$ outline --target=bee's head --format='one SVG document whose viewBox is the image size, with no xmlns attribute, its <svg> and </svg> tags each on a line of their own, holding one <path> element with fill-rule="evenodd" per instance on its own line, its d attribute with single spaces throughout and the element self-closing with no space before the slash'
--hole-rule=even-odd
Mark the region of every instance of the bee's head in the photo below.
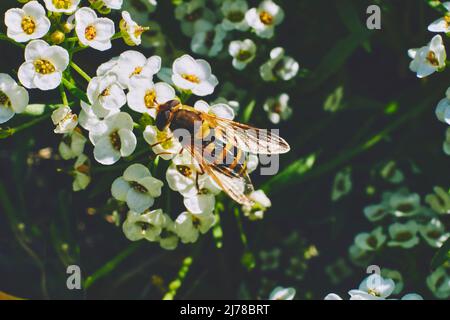
<svg viewBox="0 0 450 320">
<path fill-rule="evenodd" d="M 171 100 L 167 102 L 158 106 L 158 109 L 156 117 L 156 126 L 159 131 L 162 131 L 169 126 L 173 116 L 173 109 L 180 104 L 180 101 L 176 100 Z"/>
</svg>

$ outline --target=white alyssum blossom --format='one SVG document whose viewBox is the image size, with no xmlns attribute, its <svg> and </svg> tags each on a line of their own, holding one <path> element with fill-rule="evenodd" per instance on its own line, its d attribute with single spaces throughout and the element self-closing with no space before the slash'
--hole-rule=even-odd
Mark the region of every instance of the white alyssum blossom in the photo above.
<svg viewBox="0 0 450 320">
<path fill-rule="evenodd" d="M 403 300 L 424 300 L 422 296 L 418 294 L 414 293 L 410 293 L 405 295 L 400 299 Z"/>
<path fill-rule="evenodd" d="M 223 47 L 223 42 L 226 36 L 226 32 L 220 24 L 215 26 L 208 22 L 204 22 L 205 26 L 201 28 L 202 31 L 197 32 L 193 37 L 191 43 L 191 49 L 194 53 L 210 57 L 214 57 L 218 55 L 222 51 Z"/>
<path fill-rule="evenodd" d="M 351 168 L 347 167 L 337 173 L 334 179 L 332 187 L 331 197 L 332 201 L 337 201 L 343 197 L 351 192 L 352 187 L 351 172 Z"/>
<path fill-rule="evenodd" d="M 446 91 L 446 97 L 439 101 L 439 102 L 435 110 L 436 117 L 437 117 L 439 121 L 446 123 L 450 125 L 450 86 Z"/>
<path fill-rule="evenodd" d="M 398 271 L 393 269 L 383 268 L 381 271 L 381 276 L 386 279 L 391 279 L 393 280 L 395 284 L 395 288 L 394 289 L 393 294 L 398 294 L 402 291 L 404 287 L 404 283 L 402 274 Z"/>
<path fill-rule="evenodd" d="M 154 153 L 160 157 L 165 160 L 169 160 L 176 156 L 180 152 L 182 147 L 178 140 L 174 138 L 172 133 L 168 127 L 163 131 L 159 131 L 156 126 L 148 125 L 145 129 L 143 133 L 144 140 L 151 146 Z"/>
<path fill-rule="evenodd" d="M 126 104 L 127 100 L 125 93 L 117 81 L 118 81 L 117 76 L 113 74 L 108 74 L 106 75 L 92 78 L 87 88 L 87 95 L 90 103 L 91 103 L 93 112 L 99 117 L 104 117 L 108 115 L 111 111 L 117 111 L 121 108 Z"/>
<path fill-rule="evenodd" d="M 112 46 L 111 40 L 115 32 L 114 22 L 107 18 L 99 18 L 94 10 L 90 8 L 84 7 L 76 11 L 75 15 L 76 25 L 75 30 L 80 42 L 84 45 L 100 51 L 104 51 L 109 50 Z"/>
<path fill-rule="evenodd" d="M 27 41 L 41 38 L 47 34 L 51 25 L 50 21 L 47 17 L 44 7 L 36 1 L 30 1 L 24 5 L 22 9 L 16 8 L 9 9 L 5 14 L 5 23 L 7 27 L 7 36 L 17 42 L 27 42 Z"/>
<path fill-rule="evenodd" d="M 140 113 L 146 113 L 155 118 L 156 114 L 157 106 L 176 98 L 176 92 L 170 85 L 164 82 L 153 83 L 147 79 L 131 79 L 129 87 L 129 91 L 127 95 L 128 106 L 133 110 Z"/>
<path fill-rule="evenodd" d="M 54 125 L 56 125 L 54 132 L 58 134 L 66 134 L 71 132 L 75 129 L 78 124 L 78 115 L 74 114 L 69 106 L 61 106 L 53 112 L 51 117 Z"/>
<path fill-rule="evenodd" d="M 432 39 L 428 45 L 420 48 L 414 49 L 408 49 L 408 55 L 412 60 L 409 66 L 410 70 L 416 73 L 418 78 L 426 77 L 437 71 L 439 71 L 445 68 L 446 52 L 442 39 L 441 35 L 435 35 Z"/>
<path fill-rule="evenodd" d="M 426 224 L 419 225 L 419 232 L 426 242 L 432 247 L 436 248 L 440 248 L 446 240 L 450 237 L 450 233 L 445 232 L 445 227 L 442 222 L 438 219 L 434 218 Z"/>
<path fill-rule="evenodd" d="M 443 266 L 441 266 L 428 276 L 426 280 L 427 285 L 434 295 L 436 297 L 440 299 L 445 299 L 450 297 L 450 276 L 448 270 Z"/>
<path fill-rule="evenodd" d="M 141 213 L 152 206 L 154 203 L 154 199 L 161 195 L 161 189 L 163 186 L 163 182 L 153 177 L 148 168 L 141 164 L 132 164 L 124 172 L 122 177 L 117 178 L 113 183 L 111 189 L 111 193 L 115 199 L 126 202 L 129 208 L 136 213 Z"/>
<path fill-rule="evenodd" d="M 122 6 L 122 10 L 129 12 L 133 18 L 135 20 L 139 23 L 144 24 L 144 23 L 148 23 L 148 14 L 156 10 L 157 2 L 156 0 L 136 0 L 136 2 L 132 1 L 124 1 L 123 5 Z M 135 5 L 138 4 L 137 6 Z"/>
<path fill-rule="evenodd" d="M 270 200 L 267 196 L 263 190 L 257 190 L 252 192 L 248 197 L 254 202 L 252 206 L 246 205 L 242 207 L 243 214 L 251 220 L 253 221 L 260 220 L 264 218 L 264 214 L 272 205 Z"/>
<path fill-rule="evenodd" d="M 74 192 L 80 191 L 86 189 L 88 185 L 89 185 L 91 181 L 90 170 L 90 163 L 89 158 L 84 154 L 80 154 L 82 155 L 79 155 L 74 165 L 74 169 L 73 174 L 74 179 L 72 187 Z"/>
<path fill-rule="evenodd" d="M 111 165 L 117 162 L 122 157 L 130 156 L 135 150 L 137 142 L 136 138 L 132 131 L 134 126 L 133 120 L 129 114 L 123 112 L 119 112 L 105 118 L 104 120 L 100 121 L 96 127 L 92 128 L 89 134 L 90 139 L 94 146 L 94 158 L 100 163 L 106 165 Z"/>
<path fill-rule="evenodd" d="M 392 293 L 394 291 L 395 285 L 394 281 L 391 279 L 385 279 L 377 274 L 373 274 L 368 277 L 362 281 L 358 289 L 349 291 L 349 295 L 351 296 L 350 300 L 383 300 L 389 297 Z"/>
<path fill-rule="evenodd" d="M 210 105 L 205 101 L 203 100 L 199 100 L 194 104 L 194 108 L 202 112 L 210 114 L 220 118 L 228 119 L 229 120 L 233 120 L 235 116 L 235 114 L 232 108 L 226 104 L 225 103 L 221 103 Z"/>
<path fill-rule="evenodd" d="M 250 39 L 243 40 L 235 40 L 230 42 L 228 49 L 229 54 L 233 57 L 232 64 L 235 69 L 239 70 L 243 70 L 249 63 L 253 61 L 256 56 L 257 47 L 255 43 Z"/>
<path fill-rule="evenodd" d="M 293 300 L 295 296 L 296 292 L 297 291 L 293 288 L 289 287 L 290 288 L 277 287 L 270 293 L 269 300 Z"/>
<path fill-rule="evenodd" d="M 415 221 L 411 220 L 404 224 L 400 223 L 395 223 L 389 226 L 389 233 L 391 240 L 387 244 L 388 246 L 393 247 L 400 247 L 406 249 L 411 248 L 415 246 L 419 243 L 419 239 L 417 235 L 418 230 L 418 226 Z"/>
<path fill-rule="evenodd" d="M 275 97 L 271 97 L 266 100 L 262 108 L 267 112 L 269 119 L 272 123 L 277 124 L 281 121 L 285 121 L 289 119 L 292 115 L 293 111 L 289 104 L 290 97 L 287 93 L 283 93 Z"/>
<path fill-rule="evenodd" d="M 263 0 L 257 8 L 252 8 L 246 12 L 245 18 L 248 24 L 255 32 L 259 37 L 264 38 L 273 38 L 275 26 L 279 25 L 284 19 L 284 13 L 283 9 L 274 2 L 270 0 Z"/>
<path fill-rule="evenodd" d="M 369 233 L 360 233 L 356 236 L 354 241 L 356 246 L 363 250 L 369 251 L 373 251 L 379 249 L 385 242 L 387 238 L 383 231 L 382 227 L 378 227 Z"/>
<path fill-rule="evenodd" d="M 29 96 L 28 91 L 24 88 L 18 85 L 16 81 L 10 76 L 8 74 L 0 73 L 0 125 L 10 120 L 16 113 L 20 113 L 24 112 L 29 102 Z"/>
<path fill-rule="evenodd" d="M 62 73 L 67 67 L 69 63 L 69 55 L 66 49 L 59 46 L 51 46 L 42 40 L 34 40 L 29 42 L 25 49 L 25 62 L 20 67 L 18 73 L 19 80 L 26 88 L 30 89 L 51 90 L 57 88 L 60 84 L 62 80 Z"/>
<path fill-rule="evenodd" d="M 245 31 L 249 30 L 249 26 L 245 17 L 246 13 L 248 10 L 248 4 L 246 0 L 225 0 L 221 7 L 221 11 L 224 17 L 222 23 L 223 28 L 228 31 L 234 30 Z"/>
<path fill-rule="evenodd" d="M 425 200 L 425 201 L 432 209 L 438 213 L 443 214 L 449 214 L 450 212 L 450 196 L 449 192 L 442 188 L 443 187 L 435 186 L 433 189 L 434 193 L 426 195 Z"/>
<path fill-rule="evenodd" d="M 163 229 L 158 238 L 159 243 L 161 247 L 162 248 L 166 250 L 172 250 L 176 249 L 178 245 L 179 239 L 175 231 L 175 224 L 173 220 L 166 214 L 164 214 L 165 220 L 165 222 L 163 226 Z"/>
<path fill-rule="evenodd" d="M 212 212 L 215 207 L 215 195 L 211 192 L 200 190 L 198 193 L 190 197 L 185 197 L 183 200 L 184 205 L 189 212 L 193 214 L 201 214 L 207 212 Z"/>
<path fill-rule="evenodd" d="M 373 250 L 369 250 L 361 249 L 358 245 L 354 244 L 353 244 L 349 247 L 348 252 L 348 254 L 349 258 L 353 264 L 354 264 L 361 267 L 366 267 L 371 261 L 373 257 Z"/>
<path fill-rule="evenodd" d="M 205 21 L 209 22 L 213 22 L 215 19 L 215 14 L 211 10 L 207 8 L 206 4 L 206 0 L 191 0 L 189 1 L 183 1 L 180 5 L 176 6 L 175 11 L 175 18 L 181 21 L 181 30 L 183 34 L 189 37 L 194 36 L 196 32 L 202 31 L 198 26 L 198 25 L 202 26 Z"/>
<path fill-rule="evenodd" d="M 443 7 L 447 10 L 447 13 L 441 18 L 433 22 L 428 26 L 428 30 L 432 32 L 438 32 L 449 33 L 450 31 L 450 2 L 446 2 L 442 3 Z"/>
<path fill-rule="evenodd" d="M 120 28 L 124 36 L 124 40 L 128 45 L 133 46 L 139 46 L 142 42 L 142 34 L 150 28 L 141 26 L 132 19 L 130 13 L 126 11 L 122 11 L 122 19 L 120 22 Z"/>
<path fill-rule="evenodd" d="M 174 228 L 176 233 L 179 237 L 183 243 L 194 243 L 197 241 L 200 234 L 204 234 L 210 230 L 215 223 L 216 220 L 214 215 L 212 212 L 208 212 L 197 214 L 191 213 L 186 211 L 180 214 L 175 221 L 175 225 Z"/>
<path fill-rule="evenodd" d="M 123 0 L 102 0 L 106 7 L 110 9 L 119 10 L 121 9 L 123 4 Z"/>
<path fill-rule="evenodd" d="M 116 61 L 113 60 L 109 62 L 111 68 L 109 72 L 117 75 L 120 85 L 125 89 L 129 88 L 130 82 L 134 79 L 145 79 L 151 81 L 153 80 L 153 76 L 159 72 L 161 68 L 161 57 L 157 56 L 153 56 L 147 59 L 141 52 L 130 50 L 122 53 Z"/>
<path fill-rule="evenodd" d="M 420 196 L 416 193 L 409 193 L 401 191 L 395 193 L 390 197 L 389 201 L 389 205 L 393 214 L 397 217 L 407 217 L 415 215 L 419 212 L 421 207 L 420 202 Z"/>
<path fill-rule="evenodd" d="M 84 150 L 85 144 L 87 140 L 85 136 L 82 134 L 80 129 L 75 128 L 71 133 L 65 134 L 61 142 L 58 147 L 59 153 L 64 160 L 67 160 L 76 158 L 82 154 Z"/>
<path fill-rule="evenodd" d="M 178 87 L 183 90 L 191 91 L 194 94 L 198 96 L 205 96 L 213 93 L 218 83 L 216 76 L 212 74 L 211 68 L 208 62 L 202 59 L 195 59 L 188 55 L 183 55 L 174 61 L 172 69 L 173 73 L 171 78 L 173 83 Z"/>
<path fill-rule="evenodd" d="M 285 55 L 285 50 L 281 47 L 277 47 L 272 49 L 270 53 L 270 59 L 260 67 L 260 72 L 261 78 L 265 81 L 275 81 L 279 79 L 286 81 L 293 79 L 297 75 L 300 68 L 298 62 L 294 58 Z"/>
<path fill-rule="evenodd" d="M 122 229 L 126 237 L 131 241 L 136 241 L 140 240 L 145 239 L 149 241 L 158 241 L 159 237 L 163 230 L 164 226 L 166 222 L 166 216 L 160 208 L 156 210 L 148 211 L 142 214 L 131 211 L 128 213 L 127 217 L 122 226 Z"/>
<path fill-rule="evenodd" d="M 70 14 L 74 12 L 78 9 L 78 5 L 80 4 L 81 0 L 44 0 L 47 10 L 52 11 L 50 12 L 63 13 Z"/>
<path fill-rule="evenodd" d="M 92 131 L 96 129 L 103 119 L 113 115 L 114 114 L 119 112 L 119 110 L 118 109 L 114 109 L 110 110 L 105 109 L 103 110 L 107 113 L 103 116 L 99 117 L 94 111 L 93 107 L 87 103 L 83 101 L 81 101 L 80 106 L 81 104 L 81 109 L 82 109 L 79 114 L 78 121 L 81 127 L 89 131 Z"/>
</svg>

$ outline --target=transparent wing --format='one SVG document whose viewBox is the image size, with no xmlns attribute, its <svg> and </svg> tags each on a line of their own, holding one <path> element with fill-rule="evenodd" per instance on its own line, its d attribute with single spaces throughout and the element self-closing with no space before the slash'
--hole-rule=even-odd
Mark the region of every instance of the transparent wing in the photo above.
<svg viewBox="0 0 450 320">
<path fill-rule="evenodd" d="M 210 114 L 202 113 L 203 118 L 210 123 L 215 130 L 217 138 L 225 142 L 229 142 L 233 144 L 237 147 L 246 152 L 256 154 L 278 154 L 287 153 L 290 149 L 289 144 L 282 138 L 270 130 L 256 128 L 237 122 L 222 118 L 216 117 Z"/>
</svg>

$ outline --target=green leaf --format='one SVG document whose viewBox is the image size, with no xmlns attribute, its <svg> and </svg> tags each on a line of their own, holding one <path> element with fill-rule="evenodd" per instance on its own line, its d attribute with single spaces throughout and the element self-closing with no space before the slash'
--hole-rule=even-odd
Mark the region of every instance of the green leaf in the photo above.
<svg viewBox="0 0 450 320">
<path fill-rule="evenodd" d="M 442 265 L 446 262 L 450 262 L 450 238 L 446 240 L 446 241 L 442 246 L 437 252 L 433 258 L 431 264 L 431 268 L 435 269 Z"/>
<path fill-rule="evenodd" d="M 89 103 L 89 101 L 87 97 L 85 92 L 77 87 L 76 85 L 64 78 L 62 79 L 63 83 L 67 90 L 69 90 L 70 93 L 77 98 L 87 103 Z"/>
<path fill-rule="evenodd" d="M 253 113 L 254 109 L 256 105 L 256 102 L 257 101 L 253 100 L 245 107 L 241 116 L 241 122 L 243 123 L 247 123 L 250 119 Z"/>
</svg>

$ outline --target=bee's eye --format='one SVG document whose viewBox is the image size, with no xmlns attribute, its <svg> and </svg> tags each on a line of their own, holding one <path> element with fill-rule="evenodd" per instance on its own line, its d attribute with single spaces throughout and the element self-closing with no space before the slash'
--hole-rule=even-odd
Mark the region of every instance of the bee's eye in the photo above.
<svg viewBox="0 0 450 320">
<path fill-rule="evenodd" d="M 155 123 L 158 130 L 161 131 L 162 131 L 167 127 L 170 113 L 169 109 L 165 111 L 162 111 L 157 114 Z"/>
</svg>

